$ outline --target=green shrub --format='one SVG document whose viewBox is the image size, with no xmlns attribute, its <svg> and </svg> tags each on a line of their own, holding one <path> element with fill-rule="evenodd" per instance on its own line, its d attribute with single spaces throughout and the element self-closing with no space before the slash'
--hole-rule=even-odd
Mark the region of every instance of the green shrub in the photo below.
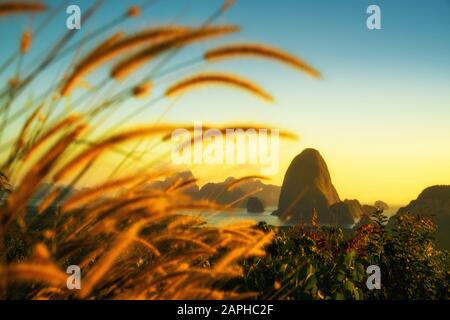
<svg viewBox="0 0 450 320">
<path fill-rule="evenodd" d="M 242 291 L 258 292 L 261 299 L 444 299 L 448 299 L 450 253 L 438 249 L 433 241 L 434 225 L 429 218 L 421 216 L 407 216 L 399 218 L 392 230 L 386 227 L 387 218 L 380 212 L 375 212 L 372 218 L 372 223 L 359 227 L 345 240 L 343 229 L 321 226 L 309 227 L 298 225 L 285 230 L 278 230 L 273 242 L 268 246 L 264 257 L 248 259 L 244 263 L 245 276 L 238 280 Z M 381 270 L 382 290 L 369 290 L 366 285 L 367 278 L 366 269 L 369 265 L 378 265 Z M 267 232 L 272 228 L 263 222 L 257 227 Z"/>
</svg>

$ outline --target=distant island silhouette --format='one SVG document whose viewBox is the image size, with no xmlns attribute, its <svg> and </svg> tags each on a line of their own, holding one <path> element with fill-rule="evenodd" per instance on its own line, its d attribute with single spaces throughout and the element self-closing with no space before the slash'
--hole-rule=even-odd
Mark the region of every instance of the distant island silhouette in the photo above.
<svg viewBox="0 0 450 320">
<path fill-rule="evenodd" d="M 390 205 L 380 200 L 375 201 L 373 205 L 362 204 L 356 199 L 349 199 L 341 200 L 333 183 L 326 163 L 319 151 L 309 148 L 304 150 L 293 159 L 285 174 L 283 182 L 281 187 L 273 184 L 267 184 L 258 179 L 251 179 L 241 182 L 234 188 L 228 189 L 229 185 L 236 181 L 236 177 L 229 177 L 223 181 L 216 183 L 210 182 L 201 186 L 195 182 L 189 184 L 180 191 L 196 200 L 206 200 L 224 205 L 232 204 L 233 208 L 245 209 L 249 213 L 259 213 L 271 208 L 278 207 L 272 214 L 291 224 L 310 224 L 313 210 L 317 212 L 318 221 L 323 225 L 333 225 L 348 228 L 356 228 L 365 224 L 371 223 L 370 215 L 377 210 L 388 210 Z M 437 226 L 436 240 L 439 245 L 450 249 L 450 185 L 437 185 L 425 188 L 416 199 L 411 201 L 408 205 L 399 209 L 397 213 L 390 218 L 388 225 L 392 227 L 397 217 L 406 214 L 431 216 Z M 37 208 L 43 199 L 57 187 L 62 191 L 47 210 L 53 216 L 61 204 L 76 191 L 73 187 L 43 183 L 38 187 L 37 191 L 27 204 L 27 221 L 31 221 L 37 212 Z M 183 171 L 168 177 L 163 180 L 148 183 L 147 188 L 152 189 L 165 190 L 174 184 L 195 181 L 195 178 L 191 171 Z M 2 190 L 2 202 L 14 186 L 8 186 L 7 177 L 4 175 L 5 186 Z"/>
<path fill-rule="evenodd" d="M 395 216 L 391 217 L 389 224 L 392 226 L 395 222 L 397 217 L 407 214 L 414 215 L 421 215 L 430 216 L 437 226 L 436 235 L 436 241 L 439 246 L 446 248 L 450 248 L 450 185 L 436 185 L 425 188 L 418 196 L 416 200 L 412 200 L 407 206 L 400 208 Z"/>
</svg>

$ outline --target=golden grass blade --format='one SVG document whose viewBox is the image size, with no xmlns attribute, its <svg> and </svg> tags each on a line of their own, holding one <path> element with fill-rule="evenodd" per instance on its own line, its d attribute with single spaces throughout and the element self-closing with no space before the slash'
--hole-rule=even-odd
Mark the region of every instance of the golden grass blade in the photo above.
<svg viewBox="0 0 450 320">
<path fill-rule="evenodd" d="M 251 125 L 247 124 L 230 124 L 226 125 L 203 125 L 201 129 L 206 130 L 213 128 L 217 128 L 222 134 L 226 136 L 229 130 L 241 130 L 245 131 L 250 130 L 266 130 L 270 132 L 268 128 L 272 127 L 268 125 L 265 126 L 258 124 Z M 281 138 L 292 140 L 297 140 L 300 138 L 297 134 L 287 131 L 278 129 L 278 133 Z M 195 141 L 202 140 L 203 136 L 199 135 L 195 135 L 197 136 L 192 137 L 190 141 L 183 142 L 180 146 L 180 149 L 185 146 L 194 143 Z M 187 130 L 192 134 L 196 133 L 195 132 L 195 126 L 189 126 L 183 128 Z M 162 137 L 163 142 L 170 140 L 172 136 L 172 132 Z M 270 129 L 276 129 L 275 127 Z"/>
<path fill-rule="evenodd" d="M 236 261 L 236 260 L 255 255 L 259 255 L 265 251 L 261 251 L 263 247 L 270 243 L 274 235 L 273 230 L 259 239 L 255 244 L 244 247 L 234 249 L 223 257 L 217 263 L 214 267 L 214 271 L 215 270 L 219 271 L 225 269 L 230 265 Z"/>
<path fill-rule="evenodd" d="M 133 237 L 132 239 L 138 243 L 141 244 L 152 252 L 155 256 L 160 257 L 161 255 L 161 254 L 157 248 L 153 245 L 147 241 L 139 237 Z"/>
<path fill-rule="evenodd" d="M 61 138 L 50 148 L 48 153 L 44 154 L 24 175 L 17 187 L 9 196 L 7 200 L 7 210 L 10 216 L 8 221 L 11 221 L 15 215 L 19 214 L 21 207 L 22 209 L 35 191 L 40 182 L 47 176 L 61 156 L 66 150 L 87 127 L 84 125 L 79 125 L 66 135 Z"/>
<path fill-rule="evenodd" d="M 36 153 L 44 144 L 46 142 L 56 134 L 70 126 L 76 123 L 80 120 L 80 116 L 76 115 L 72 115 L 63 119 L 45 132 L 28 150 L 24 155 L 22 159 L 24 161 L 26 161 Z"/>
<path fill-rule="evenodd" d="M 43 103 L 41 103 L 25 121 L 23 125 L 22 129 L 19 135 L 18 136 L 14 146 L 11 150 L 11 152 L 9 158 L 2 167 L 2 170 L 6 171 L 7 168 L 18 158 L 19 152 L 21 152 L 25 144 L 25 141 L 27 138 L 29 130 L 33 122 L 39 114 L 41 109 L 42 109 Z"/>
<path fill-rule="evenodd" d="M 253 237 L 252 236 L 247 234 L 247 233 L 236 230 L 224 228 L 222 228 L 221 231 L 222 233 L 227 234 L 227 233 L 232 235 L 236 237 L 242 238 L 248 241 L 253 241 Z"/>
<path fill-rule="evenodd" d="M 69 95 L 78 82 L 86 75 L 105 63 L 115 58 L 121 54 L 126 53 L 144 44 L 153 43 L 164 40 L 168 37 L 180 34 L 186 32 L 187 27 L 173 26 L 164 26 L 150 29 L 131 35 L 119 41 L 114 42 L 108 46 L 102 46 L 101 51 L 97 48 L 80 61 L 75 67 L 72 73 L 61 87 L 60 93 L 63 97 Z"/>
<path fill-rule="evenodd" d="M 224 2 L 221 8 L 221 12 L 223 13 L 227 11 L 234 5 L 236 0 L 224 0 Z"/>
<path fill-rule="evenodd" d="M 38 207 L 38 213 L 41 214 L 47 209 L 49 208 L 52 203 L 54 203 L 54 202 L 63 190 L 63 188 L 57 187 L 49 193 L 41 202 Z"/>
<path fill-rule="evenodd" d="M 51 260 L 50 259 L 50 253 L 48 250 L 47 246 L 43 243 L 40 243 L 36 244 L 33 250 L 33 254 L 32 259 L 35 261 L 42 261 L 42 262 Z"/>
<path fill-rule="evenodd" d="M 178 204 L 171 206 L 167 206 L 167 210 L 171 212 L 180 212 L 180 210 L 209 210 L 214 211 L 223 209 L 223 206 L 214 203 L 209 201 L 205 201 L 200 201 L 192 202 L 188 203 Z"/>
<path fill-rule="evenodd" d="M 207 51 L 204 55 L 204 59 L 210 62 L 219 61 L 227 59 L 246 57 L 252 57 L 269 59 L 277 61 L 285 64 L 300 70 L 315 78 L 323 78 L 320 72 L 305 62 L 294 56 L 282 50 L 265 45 L 259 44 L 235 44 L 233 45 L 227 45 Z"/>
<path fill-rule="evenodd" d="M 56 287 L 65 287 L 67 278 L 67 274 L 61 271 L 57 266 L 52 263 L 24 263 L 13 264 L 6 266 L 0 266 L 0 279 L 8 281 L 15 280 L 13 281 L 32 282 L 41 282 L 49 284 Z"/>
<path fill-rule="evenodd" d="M 79 294 L 81 298 L 86 298 L 90 293 L 95 286 L 107 273 L 116 260 L 129 245 L 137 236 L 145 222 L 141 221 L 134 224 L 122 233 L 101 259 L 89 272 L 86 276 L 83 285 Z"/>
<path fill-rule="evenodd" d="M 204 224 L 205 220 L 201 218 L 196 216 L 180 215 L 175 220 L 170 222 L 167 226 L 167 230 L 174 230 L 179 227 L 190 226 L 199 226 Z"/>
<path fill-rule="evenodd" d="M 195 42 L 207 40 L 211 38 L 220 36 L 239 31 L 239 27 L 232 25 L 227 25 L 223 26 L 214 26 L 197 29 L 177 35 L 162 42 L 148 47 L 126 59 L 118 63 L 113 69 L 110 76 L 118 80 L 122 80 L 131 73 L 135 71 L 144 64 L 161 54 L 170 50 L 182 47 Z"/>
<path fill-rule="evenodd" d="M 175 241 L 179 241 L 189 243 L 199 247 L 200 249 L 204 250 L 204 252 L 209 254 L 213 254 L 217 251 L 212 247 L 208 245 L 203 242 L 196 239 L 194 239 L 188 236 L 176 235 L 172 235 L 168 234 L 170 235 L 164 235 L 153 239 L 153 242 Z"/>
<path fill-rule="evenodd" d="M 224 269 L 235 261 L 239 259 L 243 259 L 245 257 L 245 253 L 249 250 L 245 247 L 239 247 L 241 248 L 236 248 L 231 251 L 218 261 L 214 267 L 215 270 L 219 271 Z"/>
<path fill-rule="evenodd" d="M 163 216 L 167 217 L 169 213 L 166 209 L 167 205 L 167 201 L 164 197 L 164 194 L 155 195 L 157 194 L 144 197 L 134 197 L 127 199 L 121 199 L 117 201 L 108 201 L 99 208 L 90 209 L 90 216 L 95 218 L 100 217 L 112 216 L 117 217 L 123 216 L 127 221 L 130 216 L 130 212 L 135 212 L 140 211 L 141 213 L 145 212 L 151 214 L 153 219 L 157 220 Z M 103 225 L 98 230 L 104 230 Z M 152 212 L 148 212 L 150 208 Z M 110 227 L 106 225 L 106 227 Z"/>
<path fill-rule="evenodd" d="M 24 123 L 24 124 L 20 133 L 17 140 L 16 145 L 15 151 L 18 152 L 23 146 L 28 133 L 30 127 L 33 122 L 39 114 L 43 106 L 43 103 L 41 103 L 27 119 Z"/>
<path fill-rule="evenodd" d="M 131 6 L 127 11 L 127 16 L 131 18 L 133 18 L 137 17 L 141 15 L 141 8 L 138 6 Z"/>
<path fill-rule="evenodd" d="M 58 298 L 56 299 L 61 299 L 64 294 L 64 291 L 59 288 L 53 287 L 47 287 L 42 289 L 37 292 L 35 297 L 32 298 L 35 300 L 45 300 L 50 299 L 56 296 Z"/>
<path fill-rule="evenodd" d="M 278 134 L 280 138 L 291 140 L 298 140 L 299 136 L 295 133 L 284 130 L 267 125 L 266 126 L 259 124 L 255 124 L 251 125 L 247 124 L 240 124 L 236 123 L 234 124 L 232 123 L 225 126 L 222 126 L 220 130 L 221 130 L 223 134 L 226 134 L 228 129 L 233 129 L 235 130 L 242 129 L 243 131 L 252 130 L 252 129 L 257 131 L 260 130 L 267 130 L 267 134 L 271 134 L 271 130 L 278 130 Z"/>
<path fill-rule="evenodd" d="M 47 6 L 44 4 L 40 2 L 36 2 L 14 1 L 10 1 L 8 2 L 1 2 L 0 5 L 0 16 L 3 15 L 15 14 L 28 13 L 36 13 L 41 12 L 47 10 Z"/>
<path fill-rule="evenodd" d="M 243 221 L 231 224 L 231 225 L 226 226 L 227 229 L 234 230 L 244 230 L 249 229 L 255 226 L 255 221 L 253 220 L 249 220 L 247 221 Z"/>
<path fill-rule="evenodd" d="M 159 126 L 145 127 L 132 129 L 112 136 L 103 140 L 82 152 L 65 165 L 54 175 L 53 180 L 58 181 L 72 173 L 73 171 L 89 161 L 91 161 L 97 157 L 106 150 L 111 147 L 118 144 L 131 141 L 136 139 L 148 137 L 154 135 L 163 134 L 181 127 L 174 125 L 161 125 Z"/>
<path fill-rule="evenodd" d="M 138 175 L 132 176 L 106 182 L 97 186 L 93 187 L 86 191 L 82 191 L 78 192 L 74 195 L 65 201 L 62 207 L 63 212 L 72 210 L 73 209 L 97 198 L 100 196 L 104 195 L 111 191 L 117 191 L 119 188 L 128 186 L 137 182 L 137 181 L 150 179 L 152 177 L 149 175 L 144 175 L 140 174 Z"/>
<path fill-rule="evenodd" d="M 154 281 L 148 284 L 148 288 L 156 287 L 166 282 L 171 282 L 168 280 L 172 280 L 184 276 L 189 275 L 188 281 L 198 280 L 199 278 L 206 282 L 209 279 L 227 279 L 241 276 L 242 272 L 238 270 L 229 270 L 231 269 L 213 271 L 205 269 L 197 268 L 184 268 L 181 270 L 172 272 L 164 276 L 158 278 Z"/>
<path fill-rule="evenodd" d="M 195 178 L 192 179 L 189 179 L 184 181 L 182 180 L 176 181 L 165 190 L 168 192 L 170 192 L 177 191 L 184 188 L 188 187 L 194 184 L 199 180 Z"/>
<path fill-rule="evenodd" d="M 207 85 L 216 84 L 235 87 L 241 89 L 267 101 L 272 102 L 274 101 L 272 96 L 257 85 L 250 81 L 231 74 L 219 73 L 203 73 L 183 80 L 167 89 L 165 95 L 168 97 L 176 97 L 197 88 Z"/>
<path fill-rule="evenodd" d="M 86 59 L 89 59 L 103 52 L 113 45 L 117 43 L 120 40 L 124 38 L 125 34 L 124 32 L 116 32 L 101 43 L 94 49 Z"/>
<path fill-rule="evenodd" d="M 175 299 L 180 299 L 182 300 L 184 298 L 190 300 L 190 299 L 201 300 L 222 300 L 226 297 L 223 291 L 216 290 L 212 289 L 202 288 L 187 288 L 184 290 L 180 291 L 179 290 Z"/>
</svg>

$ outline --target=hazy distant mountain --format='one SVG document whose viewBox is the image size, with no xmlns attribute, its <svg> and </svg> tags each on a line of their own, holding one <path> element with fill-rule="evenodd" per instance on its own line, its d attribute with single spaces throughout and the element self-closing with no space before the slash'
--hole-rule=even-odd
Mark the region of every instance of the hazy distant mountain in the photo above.
<svg viewBox="0 0 450 320">
<path fill-rule="evenodd" d="M 208 183 L 202 186 L 197 194 L 195 198 L 199 199 L 203 199 L 215 202 L 224 205 L 228 205 L 233 204 L 233 207 L 245 207 L 246 202 L 245 193 L 243 190 L 238 187 L 227 190 L 227 187 L 236 179 L 232 177 L 228 177 L 224 182 L 218 183 Z"/>
<path fill-rule="evenodd" d="M 245 208 L 248 197 L 258 197 L 267 207 L 272 207 L 276 206 L 280 192 L 280 187 L 270 184 L 266 184 L 258 180 L 249 180 L 241 182 L 239 185 L 229 190 L 226 189 L 232 182 L 236 180 L 234 177 L 228 177 L 225 181 L 218 183 L 208 183 L 201 187 L 197 195 L 197 198 L 202 199 L 207 199 L 222 204 L 228 204 L 233 203 L 233 207 Z"/>
<path fill-rule="evenodd" d="M 147 185 L 147 188 L 153 189 L 164 190 L 168 189 L 172 186 L 195 179 L 195 178 L 191 171 L 184 171 L 175 174 L 163 180 L 153 182 Z M 191 196 L 195 196 L 199 191 L 199 187 L 196 183 L 192 183 L 182 189 L 182 192 L 186 194 Z"/>
<path fill-rule="evenodd" d="M 281 190 L 278 207 L 274 214 L 279 216 L 285 220 L 297 223 L 309 223 L 313 207 L 317 210 L 318 216 L 320 223 L 327 224 L 333 223 L 329 207 L 334 204 L 340 201 L 339 197 L 331 181 L 331 178 L 326 163 L 318 151 L 314 149 L 306 149 L 295 157 L 291 163 L 285 175 Z"/>
<path fill-rule="evenodd" d="M 369 216 L 377 211 L 379 207 L 368 205 L 363 205 L 362 208 L 364 214 L 368 216 Z"/>
<path fill-rule="evenodd" d="M 276 185 L 263 183 L 261 180 L 248 180 L 243 182 L 239 185 L 239 189 L 243 190 L 244 192 L 248 194 L 253 191 L 252 196 L 258 198 L 263 202 L 266 207 L 277 207 L 280 194 L 281 187 Z M 255 190 L 260 190 L 256 192 Z"/>
<path fill-rule="evenodd" d="M 237 186 L 228 191 L 227 188 L 232 182 L 236 180 L 234 177 L 228 177 L 225 181 L 217 183 L 207 183 L 200 187 L 195 183 L 191 184 L 183 189 L 183 192 L 195 199 L 209 200 L 220 204 L 227 205 L 234 204 L 231 206 L 236 207 L 245 208 L 248 197 L 256 197 L 262 200 L 266 206 L 276 206 L 280 192 L 280 187 L 272 184 L 266 184 L 258 180 L 250 180 L 244 181 Z M 161 181 L 154 182 L 148 185 L 148 188 L 156 188 L 160 190 L 164 190 L 168 188 L 176 182 L 181 183 L 195 178 L 191 171 L 185 171 L 183 172 L 177 173 Z"/>
<path fill-rule="evenodd" d="M 432 186 L 425 189 L 420 193 L 416 200 L 411 201 L 408 205 L 399 209 L 396 215 L 391 218 L 389 223 L 392 225 L 395 221 L 395 217 L 406 214 L 423 215 L 427 215 L 431 216 L 437 226 L 437 235 L 436 237 L 437 243 L 446 248 L 450 248 L 450 185 L 435 185 L 437 186 Z"/>
<path fill-rule="evenodd" d="M 398 210 L 398 214 L 403 214 L 407 213 L 414 214 L 429 214 L 437 216 L 437 217 L 450 216 L 450 185 L 435 185 L 437 186 L 432 186 L 425 189 L 420 193 L 417 199 L 412 201 L 405 207 L 403 207 Z"/>
</svg>

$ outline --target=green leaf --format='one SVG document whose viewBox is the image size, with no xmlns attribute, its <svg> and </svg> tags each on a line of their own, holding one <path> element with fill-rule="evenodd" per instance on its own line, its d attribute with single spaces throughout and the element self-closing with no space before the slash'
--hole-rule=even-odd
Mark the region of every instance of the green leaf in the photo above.
<svg viewBox="0 0 450 320">
<path fill-rule="evenodd" d="M 353 250 L 345 256 L 344 263 L 348 268 L 356 256 L 356 251 Z"/>
<path fill-rule="evenodd" d="M 333 299 L 336 300 L 344 300 L 344 296 L 341 292 L 337 292 L 333 295 Z"/>
<path fill-rule="evenodd" d="M 342 282 L 344 280 L 345 276 L 345 272 L 343 270 L 339 270 L 336 276 L 336 280 L 339 282 Z"/>
<path fill-rule="evenodd" d="M 352 282 L 348 280 L 345 283 L 345 290 L 346 290 L 351 293 L 354 291 L 355 287 L 353 283 L 354 282 Z"/>
<path fill-rule="evenodd" d="M 306 290 L 310 290 L 314 288 L 316 288 L 317 280 L 315 276 L 311 276 L 306 282 L 306 284 L 304 288 Z"/>
</svg>

